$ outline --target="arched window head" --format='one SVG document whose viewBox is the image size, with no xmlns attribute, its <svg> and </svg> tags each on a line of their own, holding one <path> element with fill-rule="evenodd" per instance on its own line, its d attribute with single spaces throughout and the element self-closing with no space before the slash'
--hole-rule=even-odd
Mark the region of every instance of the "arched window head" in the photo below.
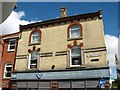
<svg viewBox="0 0 120 90">
<path fill-rule="evenodd" d="M 41 39 L 41 34 L 42 34 L 40 30 L 33 30 L 30 34 L 30 38 L 29 36 L 30 40 L 29 38 L 29 43 L 40 43 Z"/>
<path fill-rule="evenodd" d="M 70 55 L 70 65 L 73 66 L 77 66 L 82 64 L 81 59 L 81 50 L 79 46 L 75 46 L 71 48 Z"/>
<path fill-rule="evenodd" d="M 12 63 L 8 63 L 5 65 L 4 72 L 4 78 L 10 78 L 11 77 L 12 67 Z"/>
<path fill-rule="evenodd" d="M 82 27 L 80 23 L 76 22 L 73 23 L 68 26 L 68 38 L 72 39 L 76 38 L 80 38 L 82 35 Z"/>
<path fill-rule="evenodd" d="M 31 53 L 30 60 L 30 68 L 37 68 L 38 55 L 38 52 L 35 50 L 34 49 Z"/>
</svg>

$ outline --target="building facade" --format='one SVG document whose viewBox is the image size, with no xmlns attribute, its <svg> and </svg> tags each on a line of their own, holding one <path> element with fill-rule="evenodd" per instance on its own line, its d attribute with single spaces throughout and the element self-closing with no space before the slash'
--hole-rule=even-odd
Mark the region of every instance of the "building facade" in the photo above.
<svg viewBox="0 0 120 90">
<path fill-rule="evenodd" d="M 12 74 L 12 79 L 13 83 L 12 85 L 13 89 L 23 90 L 27 88 L 27 89 L 31 90 L 32 89 L 36 90 L 40 89 L 40 90 L 45 88 L 46 90 L 50 88 L 50 90 L 61 90 L 64 88 L 77 90 L 74 88 L 94 88 L 99 87 L 98 82 L 101 76 L 105 78 L 107 83 L 109 82 L 109 68 L 107 64 L 106 55 L 106 47 L 104 41 L 104 30 L 102 18 L 102 12 L 101 10 L 97 12 L 90 13 L 72 16 L 67 16 L 67 12 L 66 8 L 62 8 L 61 7 L 60 12 L 61 17 L 56 19 L 49 20 L 31 24 L 20 26 L 20 34 L 16 58 L 15 69 L 13 73 Z"/>
<path fill-rule="evenodd" d="M 19 33 L 13 33 L 15 34 L 10 34 L 4 35 L 2 36 L 3 44 L 3 49 L 1 62 L 2 74 L 1 73 L 2 77 L 2 89 L 9 90 L 11 90 L 11 74 L 13 70 L 14 72 L 15 60 L 17 48 L 17 45 L 19 37 Z"/>
<path fill-rule="evenodd" d="M 0 35 L 0 72 L 2 72 L 2 68 L 1 64 L 2 56 L 3 48 L 3 44 L 2 35 Z M 2 87 L 2 74 L 0 74 L 0 90 Z"/>
</svg>

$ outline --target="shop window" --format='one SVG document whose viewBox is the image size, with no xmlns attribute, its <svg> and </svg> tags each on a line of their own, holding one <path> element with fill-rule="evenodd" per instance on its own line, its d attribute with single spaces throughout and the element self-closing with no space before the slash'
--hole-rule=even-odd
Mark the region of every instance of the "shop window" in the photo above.
<svg viewBox="0 0 120 90">
<path fill-rule="evenodd" d="M 35 50 L 33 50 L 30 55 L 29 67 L 30 69 L 33 68 L 37 68 L 38 56 L 38 52 Z"/>
<path fill-rule="evenodd" d="M 35 43 L 40 43 L 41 39 L 41 31 L 39 30 L 35 30 L 31 32 L 29 42 L 30 43 L 34 44 Z"/>
<path fill-rule="evenodd" d="M 16 40 L 14 39 L 12 40 L 10 40 L 9 43 L 8 47 L 8 51 L 14 51 L 15 47 Z"/>
<path fill-rule="evenodd" d="M 7 63 L 5 66 L 4 73 L 4 78 L 10 78 L 11 77 L 12 65 L 11 63 Z"/>
<path fill-rule="evenodd" d="M 81 55 L 81 50 L 79 46 L 75 46 L 71 48 L 70 53 L 70 65 L 73 66 L 80 66 L 82 64 Z"/>
<path fill-rule="evenodd" d="M 46 82 L 48 81 L 44 82 L 39 82 L 39 90 L 50 90 L 50 82 Z"/>
<path fill-rule="evenodd" d="M 82 28 L 81 24 L 80 24 L 76 22 L 75 24 L 75 22 L 73 23 L 68 26 L 68 38 L 73 39 L 80 38 L 82 35 Z"/>
</svg>

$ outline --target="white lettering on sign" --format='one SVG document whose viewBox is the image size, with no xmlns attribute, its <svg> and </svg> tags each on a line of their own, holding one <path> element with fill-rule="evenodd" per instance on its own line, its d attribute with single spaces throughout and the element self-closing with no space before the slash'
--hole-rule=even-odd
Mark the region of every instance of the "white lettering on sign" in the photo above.
<svg viewBox="0 0 120 90">
<path fill-rule="evenodd" d="M 88 58 L 95 57 L 100 57 L 102 55 L 100 54 L 93 54 L 91 55 L 87 55 Z"/>
</svg>

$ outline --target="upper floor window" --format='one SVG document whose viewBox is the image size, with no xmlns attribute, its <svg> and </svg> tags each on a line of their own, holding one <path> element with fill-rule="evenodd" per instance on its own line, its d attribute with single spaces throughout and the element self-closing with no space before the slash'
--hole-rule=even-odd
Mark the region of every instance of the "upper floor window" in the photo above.
<svg viewBox="0 0 120 90">
<path fill-rule="evenodd" d="M 71 48 L 70 53 L 70 65 L 73 66 L 78 66 L 82 64 L 81 55 L 81 50 L 79 46 L 75 46 Z"/>
<path fill-rule="evenodd" d="M 68 38 L 72 39 L 76 38 L 80 38 L 82 35 L 82 28 L 81 24 L 77 23 L 79 22 L 75 22 L 71 24 L 68 26 Z"/>
<path fill-rule="evenodd" d="M 11 77 L 12 65 L 11 63 L 7 63 L 5 66 L 4 73 L 4 78 L 10 78 Z"/>
<path fill-rule="evenodd" d="M 15 39 L 11 40 L 10 39 L 8 47 L 8 51 L 14 51 L 15 47 L 16 41 Z"/>
<path fill-rule="evenodd" d="M 30 40 L 29 38 L 29 43 L 34 43 L 32 44 L 36 43 L 40 43 L 41 39 L 41 34 L 42 34 L 41 30 L 33 30 L 30 34 L 30 38 L 29 36 Z"/>
<path fill-rule="evenodd" d="M 32 68 L 37 68 L 38 56 L 38 52 L 35 50 L 33 50 L 30 55 L 30 59 L 29 66 L 30 70 Z"/>
<path fill-rule="evenodd" d="M 75 38 L 80 37 L 80 26 L 77 25 L 73 25 L 70 29 L 70 38 Z"/>
</svg>

